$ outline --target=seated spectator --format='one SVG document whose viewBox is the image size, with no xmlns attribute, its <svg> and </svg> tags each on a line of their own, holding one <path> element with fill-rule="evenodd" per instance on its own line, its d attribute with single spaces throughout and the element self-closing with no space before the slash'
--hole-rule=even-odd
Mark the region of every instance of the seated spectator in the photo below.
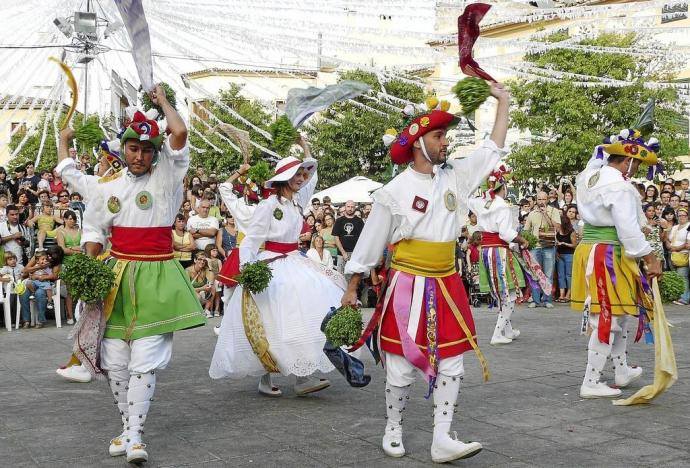
<svg viewBox="0 0 690 468">
<path fill-rule="evenodd" d="M 4 247 L 5 253 L 11 252 L 17 257 L 17 261 L 22 266 L 25 262 L 25 248 L 29 246 L 30 242 L 27 236 L 28 234 L 26 228 L 19 223 L 19 209 L 14 205 L 8 205 L 6 209 L 7 222 L 0 224 L 0 243 Z"/>
<path fill-rule="evenodd" d="M 195 249 L 194 240 L 189 232 L 186 231 L 186 218 L 181 214 L 177 214 L 173 228 L 172 234 L 173 238 L 173 252 L 174 258 L 178 260 L 185 270 L 193 264 L 192 257 L 192 253 Z"/>
<path fill-rule="evenodd" d="M 211 205 L 209 200 L 202 200 L 198 209 L 198 214 L 190 217 L 187 222 L 187 229 L 195 240 L 195 250 L 204 250 L 207 245 L 215 243 L 215 237 L 218 231 L 219 227 L 218 219 L 209 215 Z"/>
<path fill-rule="evenodd" d="M 56 235 L 55 227 L 56 223 L 62 224 L 63 220 L 55 217 L 53 213 L 53 204 L 48 200 L 42 202 L 40 212 L 27 222 L 28 226 L 33 227 L 37 226 L 38 230 L 37 239 L 38 244 L 37 251 L 43 251 L 44 249 L 43 245 L 47 237 L 55 239 Z M 46 192 L 42 192 L 43 195 Z"/>
<path fill-rule="evenodd" d="M 335 221 L 334 215 L 327 213 L 324 217 L 324 225 L 321 230 L 319 234 L 323 238 L 324 244 L 325 249 L 328 250 L 333 258 L 336 258 L 338 252 L 335 237 L 332 233 L 332 231 Z"/>
<path fill-rule="evenodd" d="M 29 328 L 31 319 L 30 306 L 30 300 L 35 297 L 37 309 L 37 320 L 34 328 L 42 328 L 46 321 L 46 311 L 53 308 L 52 302 L 53 288 L 53 282 L 58 279 L 59 271 L 59 265 L 53 266 L 50 257 L 46 251 L 37 252 L 35 256 L 24 269 L 23 275 L 26 279 L 24 282 L 26 289 L 19 297 L 21 306 L 22 328 Z"/>
<path fill-rule="evenodd" d="M 19 224 L 25 225 L 26 221 L 34 217 L 34 211 L 33 207 L 30 202 L 30 194 L 27 190 L 20 189 L 17 194 L 17 200 L 16 207 L 18 211 L 19 216 L 18 220 Z"/>
<path fill-rule="evenodd" d="M 333 268 L 333 258 L 331 254 L 328 250 L 324 248 L 324 239 L 319 235 L 315 235 L 312 242 L 312 248 L 307 251 L 307 257 L 314 261 L 323 265 L 329 268 Z"/>
<path fill-rule="evenodd" d="M 50 180 L 50 193 L 57 195 L 65 189 L 65 187 L 61 178 L 55 168 L 52 171 L 52 180 Z"/>
<path fill-rule="evenodd" d="M 207 259 L 204 252 L 197 252 L 194 261 L 193 265 L 186 269 L 192 285 L 196 292 L 200 302 L 204 309 L 207 318 L 214 317 L 209 307 L 212 307 L 215 293 L 214 283 L 215 279 L 209 268 Z"/>
<path fill-rule="evenodd" d="M 44 190 L 50 193 L 51 188 L 50 183 L 52 179 L 52 176 L 50 172 L 45 170 L 39 172 L 40 179 L 37 184 L 37 188 L 39 192 Z"/>
<path fill-rule="evenodd" d="M 56 230 L 56 240 L 58 245 L 63 249 L 64 255 L 74 255 L 82 252 L 81 247 L 81 233 L 77 225 L 77 218 L 76 213 L 70 210 L 66 210 L 63 215 L 63 225 Z"/>
<path fill-rule="evenodd" d="M 57 201 L 54 205 L 54 214 L 59 217 L 64 217 L 64 213 L 68 210 L 70 210 L 70 195 L 68 190 L 63 189 L 57 193 Z"/>
<path fill-rule="evenodd" d="M 4 266 L 0 270 L 0 282 L 5 283 L 16 284 L 22 280 L 23 266 L 18 263 L 16 255 L 10 252 L 6 252 L 4 260 Z"/>
</svg>

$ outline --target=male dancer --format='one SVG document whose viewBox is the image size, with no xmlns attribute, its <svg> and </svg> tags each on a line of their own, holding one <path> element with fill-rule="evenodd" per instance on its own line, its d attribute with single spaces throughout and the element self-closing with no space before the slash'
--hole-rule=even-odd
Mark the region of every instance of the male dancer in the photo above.
<svg viewBox="0 0 690 468">
<path fill-rule="evenodd" d="M 635 175 L 641 164 L 653 166 L 657 163 L 658 142 L 654 137 L 645 143 L 639 132 L 626 129 L 607 140 L 599 147 L 585 169 L 576 179 L 578 210 L 585 223 L 583 237 L 574 254 L 571 307 L 583 312 L 583 333 L 590 324 L 592 331 L 588 347 L 588 362 L 580 393 L 581 398 L 618 397 L 621 393 L 620 388 L 628 385 L 642 374 L 642 368 L 628 366 L 626 356 L 628 326 L 631 316 L 638 316 L 640 304 L 651 311 L 651 292 L 648 285 L 651 278 L 661 275 L 661 265 L 641 230 L 641 217 L 640 198 L 634 185 L 627 179 Z M 613 361 L 616 389 L 599 380 L 609 355 Z M 644 262 L 646 273 L 638 265 L 639 259 Z M 645 328 L 644 315 L 641 330 Z"/>
<path fill-rule="evenodd" d="M 152 101 L 162 108 L 167 120 L 169 136 L 165 141 L 157 122 L 138 111 L 120 139 L 126 167 L 120 176 L 98 185 L 85 213 L 82 240 L 88 255 L 97 257 L 110 237 L 112 258 L 108 262 L 115 272 L 115 284 L 105 303 L 106 328 L 100 349 L 100 366 L 106 373 L 122 419 L 123 433 L 111 440 L 109 451 L 112 456 L 127 455 L 128 462 L 138 463 L 148 460 L 146 445 L 142 443 L 143 428 L 155 388 L 156 378 L 155 371 L 166 367 L 172 355 L 172 332 L 205 324 L 201 306 L 183 268 L 173 259 L 171 227 L 183 197 L 183 179 L 189 167 L 189 155 L 186 126 L 177 112 L 167 100 L 163 89 L 159 84 L 151 95 Z M 65 157 L 73 131 L 61 134 L 60 149 L 64 159 L 58 167 L 58 173 L 76 163 L 73 159 Z"/>
<path fill-rule="evenodd" d="M 388 243 L 396 244 L 392 260 L 387 291 L 381 297 L 374 317 L 357 346 L 371 333 L 374 325 L 379 325 L 379 339 L 387 374 L 386 389 L 387 423 L 382 442 L 383 452 L 392 457 L 401 457 L 406 453 L 402 442 L 402 413 L 418 370 L 422 371 L 428 381 L 434 402 L 434 427 L 431 455 L 434 462 L 445 462 L 474 455 L 483 448 L 478 442 L 464 443 L 452 437 L 449 432 L 464 370 L 462 353 L 475 348 L 488 378 L 486 364 L 477 347 L 473 320 L 467 297 L 455 267 L 455 245 L 466 216 L 468 199 L 505 153 L 503 149 L 508 125 L 509 93 L 499 84 L 493 83 L 490 92 L 498 101 L 496 120 L 491 135 L 474 154 L 462 160 L 446 161 L 448 142 L 445 132 L 455 122 L 455 116 L 442 110 L 433 110 L 413 120 L 392 143 L 390 153 L 394 164 L 412 164 L 385 186 L 373 194 L 373 208 L 346 268 L 346 274 L 353 275 L 341 302 L 353 305 L 357 300 L 357 286 L 362 276 L 376 265 Z"/>
<path fill-rule="evenodd" d="M 480 292 L 490 293 L 499 306 L 498 319 L 490 343 L 491 345 L 508 344 L 520 335 L 520 331 L 512 328 L 511 318 L 520 289 L 525 286 L 525 279 L 520 265 L 515 258 L 515 253 L 508 247 L 511 242 L 519 244 L 521 248 L 527 248 L 529 243 L 517 233 L 517 217 L 513 215 L 511 208 L 505 201 L 506 187 L 505 172 L 500 169 L 493 172 L 488 181 L 489 187 L 486 197 L 477 197 L 470 200 L 469 205 L 471 211 L 477 214 L 478 224 L 482 232 L 480 266 Z"/>
</svg>

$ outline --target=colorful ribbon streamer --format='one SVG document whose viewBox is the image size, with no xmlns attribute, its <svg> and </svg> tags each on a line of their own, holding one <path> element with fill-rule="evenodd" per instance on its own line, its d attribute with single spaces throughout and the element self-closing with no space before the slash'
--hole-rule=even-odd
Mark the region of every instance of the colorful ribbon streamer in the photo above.
<svg viewBox="0 0 690 468">
<path fill-rule="evenodd" d="M 472 58 L 472 49 L 480 33 L 479 23 L 492 6 L 482 3 L 475 3 L 467 6 L 462 14 L 458 19 L 458 36 L 459 58 L 459 65 L 462 72 L 469 76 L 475 76 L 491 82 L 496 82 L 496 80 L 483 70 L 476 61 Z"/>
</svg>

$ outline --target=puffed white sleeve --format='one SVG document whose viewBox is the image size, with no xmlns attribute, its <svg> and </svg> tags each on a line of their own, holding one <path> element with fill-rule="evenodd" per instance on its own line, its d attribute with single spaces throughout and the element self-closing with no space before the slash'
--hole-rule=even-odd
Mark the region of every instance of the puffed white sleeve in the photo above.
<svg viewBox="0 0 690 468">
<path fill-rule="evenodd" d="M 488 139 L 483 142 L 481 146 L 465 158 L 454 160 L 450 162 L 456 177 L 458 190 L 458 196 L 465 204 L 467 199 L 471 196 L 495 167 L 502 157 L 508 153 L 506 148 L 499 148 L 493 140 Z"/>
<path fill-rule="evenodd" d="M 239 197 L 234 193 L 232 185 L 224 182 L 219 185 L 219 193 L 224 204 L 235 219 L 238 228 L 240 232 L 246 232 L 253 216 L 254 208 L 247 205 L 243 199 Z"/>
<path fill-rule="evenodd" d="M 188 140 L 180 150 L 173 150 L 170 145 L 168 137 L 166 138 L 161 148 L 158 161 L 157 166 L 165 172 L 166 176 L 170 177 L 171 181 L 182 181 L 187 173 L 190 164 L 189 147 Z"/>
<path fill-rule="evenodd" d="M 103 205 L 103 196 L 95 189 L 91 194 L 91 200 L 87 205 L 83 216 L 82 223 L 81 246 L 84 246 L 87 242 L 91 242 L 100 244 L 105 248 L 110 230 L 110 223 L 107 209 Z"/>
<path fill-rule="evenodd" d="M 392 237 L 392 233 L 394 228 L 394 217 L 390 209 L 386 206 L 377 202 L 374 202 L 372 209 L 349 260 L 345 266 L 345 274 L 362 273 L 368 273 L 378 262 L 382 255 L 387 244 Z"/>
<path fill-rule="evenodd" d="M 94 187 L 98 185 L 99 177 L 85 174 L 76 168 L 76 162 L 71 158 L 65 158 L 56 167 L 56 171 L 71 190 L 71 192 L 77 192 L 81 194 L 85 201 L 90 201 L 90 196 L 93 191 Z"/>
<path fill-rule="evenodd" d="M 498 228 L 498 233 L 500 238 L 504 241 L 508 243 L 512 242 L 518 234 L 513 222 L 513 217 L 510 208 L 506 206 L 500 209 L 495 215 Z"/>
<path fill-rule="evenodd" d="M 617 231 L 618 237 L 625 250 L 626 255 L 637 258 L 642 257 L 652 252 L 652 247 L 646 239 L 637 222 L 630 222 L 636 220 L 639 201 L 636 193 L 631 190 L 619 190 L 614 197 L 609 197 L 608 205 Z"/>
<path fill-rule="evenodd" d="M 254 214 L 239 248 L 240 254 L 240 265 L 250 262 L 254 262 L 258 255 L 260 247 L 266 240 L 270 227 L 274 206 L 274 202 L 273 197 L 260 202 L 256 207 Z"/>
<path fill-rule="evenodd" d="M 316 167 L 313 175 L 309 181 L 297 192 L 296 196 L 297 200 L 296 200 L 300 207 L 304 209 L 308 209 L 310 201 L 315 191 L 318 180 L 318 163 L 316 159 L 312 158 L 305 158 L 303 162 L 309 162 L 313 163 Z"/>
</svg>

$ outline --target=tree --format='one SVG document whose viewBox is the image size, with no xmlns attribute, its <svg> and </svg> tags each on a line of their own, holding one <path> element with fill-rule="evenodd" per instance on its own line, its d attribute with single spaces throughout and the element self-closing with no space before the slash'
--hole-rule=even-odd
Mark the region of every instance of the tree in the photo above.
<svg viewBox="0 0 690 468">
<path fill-rule="evenodd" d="M 34 164 L 40 146 L 46 115 L 43 114 L 38 121 L 19 152 L 8 163 L 8 172 L 14 172 L 14 169 L 30 162 Z M 51 119 L 48 123 L 45 140 L 40 163 L 37 169 L 44 170 L 42 169 L 50 170 L 57 164 L 57 150 L 53 127 L 53 123 Z M 26 130 L 16 132 L 12 137 L 8 146 L 10 153 L 14 152 L 26 135 Z"/>
<path fill-rule="evenodd" d="M 686 131 L 678 124 L 681 114 L 675 109 L 680 109 L 680 102 L 674 89 L 646 89 L 643 84 L 648 81 L 668 81 L 672 71 L 663 67 L 650 67 L 650 63 L 641 63 L 633 56 L 620 53 L 604 53 L 556 48 L 526 55 L 524 60 L 537 67 L 562 72 L 620 80 L 632 81 L 634 85 L 622 87 L 601 86 L 591 87 L 577 87 L 572 79 L 565 78 L 557 83 L 520 80 L 509 83 L 517 107 L 511 114 L 512 123 L 521 130 L 529 130 L 532 135 L 531 145 L 514 145 L 509 161 L 518 179 L 531 177 L 554 181 L 564 175 L 572 175 L 582 170 L 591 156 L 594 148 L 606 136 L 633 125 L 649 98 L 657 99 L 655 135 L 661 143 L 661 156 L 667 169 L 673 170 L 679 166 L 674 157 L 688 152 L 687 138 L 682 135 Z M 596 38 L 579 42 L 583 45 L 625 48 L 633 47 L 639 41 L 634 34 L 603 34 Z M 569 37 L 560 31 L 543 40 L 556 43 Z"/>
<path fill-rule="evenodd" d="M 383 145 L 382 137 L 388 127 L 399 129 L 402 123 L 401 113 L 377 101 L 360 97 L 356 100 L 377 111 L 364 108 L 348 102 L 337 103 L 322 114 L 328 119 L 318 120 L 306 128 L 313 149 L 319 156 L 319 186 L 326 187 L 341 182 L 355 175 L 362 175 L 378 180 L 387 180 L 391 173 L 391 165 L 387 148 Z M 390 95 L 416 103 L 424 102 L 425 93 L 422 87 L 404 80 L 394 79 L 384 83 L 385 90 Z M 354 80 L 369 84 L 375 92 L 382 92 L 381 84 L 374 74 L 359 69 L 341 74 L 340 80 Z M 391 102 L 394 106 L 401 107 L 400 102 Z"/>
<path fill-rule="evenodd" d="M 228 173 L 242 163 L 242 155 L 217 134 L 226 135 L 218 128 L 214 133 L 209 127 L 215 127 L 218 121 L 210 117 L 204 123 L 193 117 L 190 122 L 194 129 L 189 136 L 191 144 L 203 152 L 191 151 L 193 167 L 200 165 L 210 172 Z M 228 88 L 220 92 L 219 101 L 259 128 L 268 131 L 272 118 L 266 109 L 259 103 L 253 101 L 241 95 L 242 86 L 232 83 Z M 231 124 L 241 129 L 249 131 L 251 140 L 265 147 L 270 147 L 270 142 L 263 135 L 243 122 L 217 103 L 208 103 L 203 106 L 223 122 Z M 255 147 L 252 156 L 253 161 L 259 160 L 262 152 Z M 199 117 L 205 117 L 206 111 L 201 108 L 198 112 Z M 218 150 L 207 143 L 204 138 L 214 145 Z"/>
</svg>

